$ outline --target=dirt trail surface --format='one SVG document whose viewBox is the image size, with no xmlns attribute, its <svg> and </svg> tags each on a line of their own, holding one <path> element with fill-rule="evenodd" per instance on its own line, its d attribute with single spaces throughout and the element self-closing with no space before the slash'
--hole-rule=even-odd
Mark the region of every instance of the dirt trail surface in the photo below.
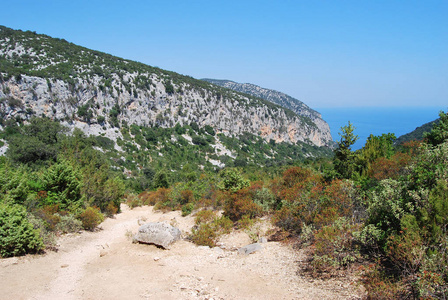
<svg viewBox="0 0 448 300">
<path fill-rule="evenodd" d="M 152 207 L 142 207 L 131 210 L 123 205 L 123 211 L 113 219 L 108 219 L 100 225 L 103 230 L 63 236 L 59 241 L 59 251 L 38 255 L 4 259 L 0 260 L 0 299 L 152 299 L 358 299 L 355 288 L 349 282 L 310 280 L 298 273 L 298 261 L 304 258 L 302 253 L 277 242 L 262 243 L 262 250 L 249 255 L 238 254 L 237 248 L 252 243 L 245 232 L 234 232 L 222 238 L 220 248 L 199 247 L 184 239 L 173 244 L 170 250 L 164 250 L 151 245 L 131 243 L 130 233 L 136 233 L 140 223 L 153 222 L 163 222 L 174 224 L 186 235 L 194 224 L 194 216 L 181 217 L 179 212 L 162 213 L 153 211 Z"/>
</svg>

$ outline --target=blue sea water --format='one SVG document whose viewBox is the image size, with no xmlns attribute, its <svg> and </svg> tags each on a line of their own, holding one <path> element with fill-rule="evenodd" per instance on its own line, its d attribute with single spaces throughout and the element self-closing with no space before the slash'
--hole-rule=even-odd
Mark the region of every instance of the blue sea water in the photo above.
<svg viewBox="0 0 448 300">
<path fill-rule="evenodd" d="M 359 107 L 339 108 L 319 108 L 315 110 L 322 114 L 322 118 L 329 124 L 332 136 L 335 141 L 339 141 L 340 137 L 341 127 L 348 125 L 349 120 L 354 125 L 355 129 L 354 133 L 360 138 L 351 149 L 356 150 L 362 148 L 370 134 L 376 135 L 380 135 L 384 133 L 394 133 L 397 138 L 402 135 L 410 132 L 422 125 L 438 118 L 438 115 L 441 110 L 446 111 L 447 107 Z"/>
</svg>

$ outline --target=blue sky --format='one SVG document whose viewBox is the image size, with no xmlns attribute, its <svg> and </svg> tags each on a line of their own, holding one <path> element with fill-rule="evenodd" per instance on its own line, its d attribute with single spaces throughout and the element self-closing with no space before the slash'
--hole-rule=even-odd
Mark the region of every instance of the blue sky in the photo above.
<svg viewBox="0 0 448 300">
<path fill-rule="evenodd" d="M 0 13 L 0 24 L 14 29 L 29 30 L 61 38 L 83 46 L 198 78 L 230 79 L 239 82 L 247 82 L 284 92 L 303 101 L 313 108 L 328 107 L 369 106 L 425 106 L 448 107 L 448 0 L 393 1 L 342 0 L 312 1 L 243 1 L 187 1 L 168 0 L 148 1 L 27 1 L 15 0 L 2 3 Z"/>
</svg>

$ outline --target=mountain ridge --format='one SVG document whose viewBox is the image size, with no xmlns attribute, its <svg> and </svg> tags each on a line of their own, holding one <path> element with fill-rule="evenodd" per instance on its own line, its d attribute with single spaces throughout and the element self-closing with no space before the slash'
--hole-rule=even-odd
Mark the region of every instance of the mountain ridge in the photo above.
<svg viewBox="0 0 448 300">
<path fill-rule="evenodd" d="M 331 146 L 333 142 L 328 128 L 314 122 L 308 117 L 298 115 L 293 111 L 266 100 L 238 92 L 187 76 L 121 58 L 75 45 L 64 40 L 34 33 L 14 30 L 0 25 L 0 129 L 15 123 L 25 123 L 36 117 L 45 117 L 57 121 L 72 130 L 79 128 L 88 136 L 93 135 L 100 144 L 107 143 L 110 156 L 126 172 L 152 164 L 163 165 L 173 170 L 189 161 L 195 161 L 199 167 L 210 169 L 249 163 L 259 165 L 267 165 L 280 162 L 285 165 L 289 161 L 329 155 Z M 0 151 L 6 151 L 6 141 L 1 142 L 5 144 Z M 180 163 L 181 158 L 189 160 Z"/>
</svg>

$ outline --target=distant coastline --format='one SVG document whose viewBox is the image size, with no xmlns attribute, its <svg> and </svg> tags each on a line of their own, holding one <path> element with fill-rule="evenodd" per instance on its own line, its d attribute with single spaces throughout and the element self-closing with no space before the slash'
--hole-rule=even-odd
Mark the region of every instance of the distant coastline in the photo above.
<svg viewBox="0 0 448 300">
<path fill-rule="evenodd" d="M 341 127 L 347 125 L 349 120 L 355 127 L 355 134 L 360 137 L 353 147 L 353 151 L 363 147 L 367 138 L 370 134 L 379 135 L 383 133 L 394 133 L 397 138 L 402 135 L 411 132 L 417 127 L 434 120 L 438 118 L 438 115 L 441 110 L 446 111 L 448 106 L 446 107 L 352 107 L 318 108 L 315 109 L 322 114 L 322 118 L 329 124 L 332 136 L 336 142 L 340 139 L 339 133 Z"/>
</svg>

